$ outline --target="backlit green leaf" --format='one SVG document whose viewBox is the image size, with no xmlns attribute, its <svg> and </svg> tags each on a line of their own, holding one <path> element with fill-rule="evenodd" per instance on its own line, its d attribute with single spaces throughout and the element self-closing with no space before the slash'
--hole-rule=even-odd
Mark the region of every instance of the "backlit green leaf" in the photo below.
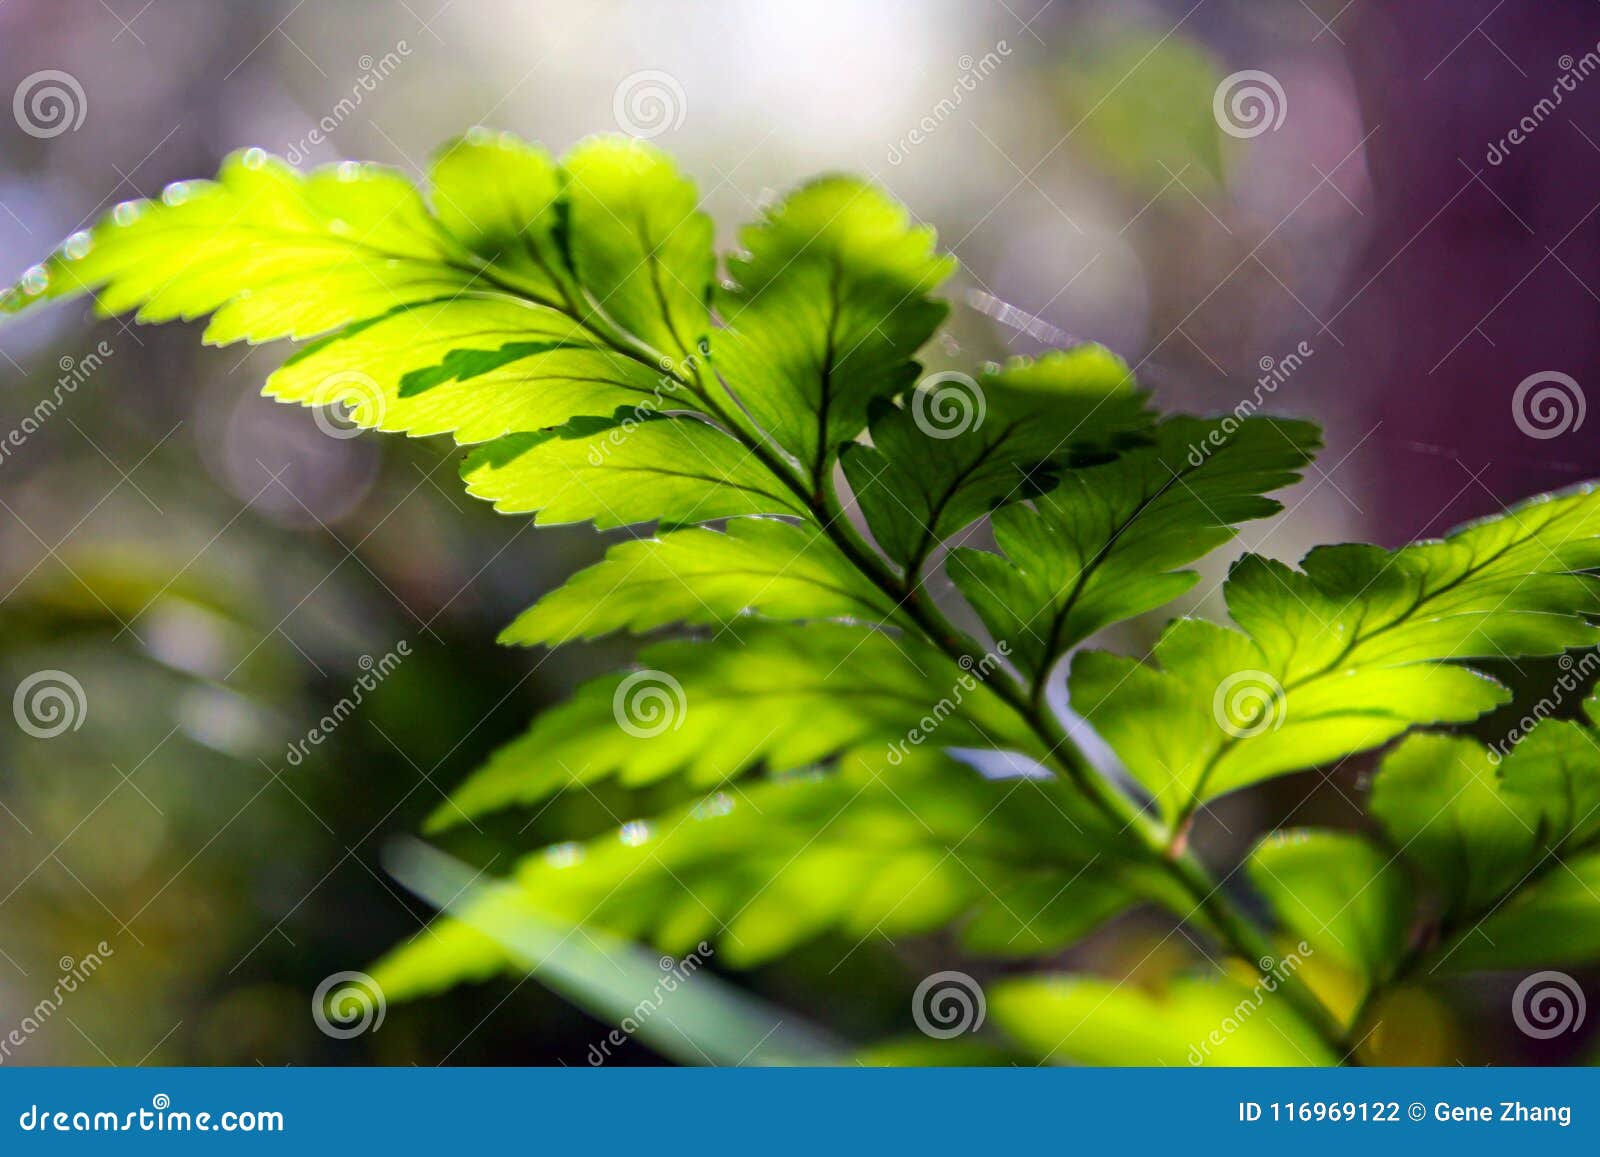
<svg viewBox="0 0 1600 1157">
<path fill-rule="evenodd" d="M 1031 1053 L 1055 1064 L 1291 1067 L 1335 1064 L 1340 1059 L 1295 1015 L 1280 995 L 1233 976 L 1175 981 L 1165 993 L 1155 997 L 1134 986 L 1075 976 L 1045 977 L 1011 980 L 995 989 L 989 997 L 990 1014 L 999 1027 Z"/>
<path fill-rule="evenodd" d="M 558 645 L 578 638 L 593 638 L 620 630 L 641 633 L 676 622 L 725 629 L 751 613 L 774 619 L 860 618 L 877 624 L 893 617 L 896 606 L 864 577 L 814 527 L 766 518 L 731 519 L 725 531 L 697 527 L 615 545 L 601 563 L 580 572 L 521 615 L 500 637 L 506 643 Z"/>
<path fill-rule="evenodd" d="M 1250 877 L 1256 888 L 1266 896 L 1280 920 L 1314 952 L 1330 955 L 1353 969 L 1368 986 L 1387 980 L 1406 948 L 1412 914 L 1410 885 L 1397 857 L 1355 834 L 1306 830 L 1273 836 L 1257 847 L 1249 862 Z"/>
<path fill-rule="evenodd" d="M 1162 605 L 1193 585 L 1195 573 L 1174 570 L 1234 537 L 1236 522 L 1273 515 L 1280 507 L 1263 493 L 1293 483 L 1318 442 L 1315 429 L 1308 424 L 1257 419 L 1244 421 L 1215 449 L 1209 440 L 1229 428 L 1222 423 L 1176 418 L 1159 426 L 1154 447 L 1131 451 L 1104 465 L 1067 471 L 1057 487 L 1035 498 L 1031 506 L 1007 505 L 993 514 L 994 534 L 1004 556 L 964 548 L 953 551 L 947 570 L 996 638 L 1007 640 L 1013 657 L 1036 681 L 1044 678 L 1057 656 L 1104 626 Z"/>
<path fill-rule="evenodd" d="M 1101 347 L 1085 346 L 1032 361 L 1015 360 L 974 380 L 961 375 L 936 376 L 909 393 L 902 406 L 880 405 L 870 425 L 872 445 L 852 444 L 843 457 L 845 473 L 877 542 L 892 559 L 914 572 L 944 540 L 999 506 L 1028 498 L 1050 487 L 1055 470 L 1078 455 L 1097 452 L 1147 428 L 1151 419 L 1124 363 Z"/>
<path fill-rule="evenodd" d="M 556 791 L 618 774 L 627 783 L 644 783 L 681 771 L 694 783 L 714 786 L 760 764 L 779 771 L 805 767 L 851 748 L 906 751 L 919 746 L 1034 748 L 1037 744 L 984 682 L 920 640 L 859 626 L 820 622 L 800 630 L 751 620 L 708 642 L 674 641 L 652 645 L 639 654 L 640 670 L 606 676 L 584 684 L 570 701 L 541 715 L 526 735 L 501 749 L 433 817 L 438 826 L 509 805 L 535 803 Z"/>
<path fill-rule="evenodd" d="M 666 816 L 625 825 L 615 834 L 578 845 L 562 845 L 530 858 L 516 871 L 515 882 L 550 915 L 681 951 L 703 939 L 716 944 L 720 958 L 741 967 L 763 962 L 831 929 L 851 939 L 916 933 L 952 924 L 968 927 L 973 948 L 992 953 L 1023 956 L 1060 947 L 1164 885 L 1159 878 L 1119 861 L 1089 813 L 1065 814 L 1037 781 L 991 781 L 931 750 L 921 750 L 892 765 L 879 752 L 848 761 L 840 773 L 731 787 Z"/>
<path fill-rule="evenodd" d="M 1547 655 L 1594 643 L 1600 633 L 1584 616 L 1600 609 L 1595 578 L 1581 572 L 1600 564 L 1600 495 L 1586 489 L 1533 501 L 1459 529 L 1445 538 L 1392 551 L 1357 545 L 1317 548 L 1305 558 L 1302 571 L 1252 555 L 1235 564 L 1225 588 L 1229 610 L 1242 631 L 1184 620 L 1172 625 L 1153 649 L 1154 665 L 1100 653 L 1078 655 L 1069 680 L 1076 708 L 1106 737 L 1138 780 L 1173 814 L 1272 776 L 1325 763 L 1384 743 L 1416 725 L 1469 721 L 1507 699 L 1503 687 L 1457 663 L 1471 659 Z"/>
<path fill-rule="evenodd" d="M 749 514 L 802 514 L 805 508 L 733 438 L 696 418 L 663 418 L 640 421 L 623 416 L 615 419 L 578 419 L 554 431 L 507 436 L 473 451 L 461 471 L 470 494 L 491 502 L 503 513 L 536 512 L 539 525 L 589 521 L 601 529 L 650 521 L 683 524 Z"/>
<path fill-rule="evenodd" d="M 953 261 L 936 255 L 932 230 L 912 226 L 904 209 L 871 185 L 844 178 L 829 178 L 803 186 L 740 235 L 746 254 L 729 262 L 734 285 L 718 295 L 718 307 L 729 329 L 716 335 L 715 363 L 760 425 L 820 480 L 838 445 L 856 436 L 865 425 L 869 402 L 901 391 L 916 377 L 912 356 L 942 321 L 946 308 L 928 294 L 951 272 Z"/>
</svg>

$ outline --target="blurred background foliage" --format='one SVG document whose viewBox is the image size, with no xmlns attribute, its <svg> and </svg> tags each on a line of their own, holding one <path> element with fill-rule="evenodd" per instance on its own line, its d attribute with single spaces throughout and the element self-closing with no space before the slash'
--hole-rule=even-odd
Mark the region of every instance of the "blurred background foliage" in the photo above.
<svg viewBox="0 0 1600 1157">
<path fill-rule="evenodd" d="M 928 354 L 934 368 L 1090 338 L 1121 352 L 1168 407 L 1227 411 L 1302 342 L 1312 351 L 1264 404 L 1327 424 L 1329 449 L 1277 521 L 1246 528 L 1239 546 L 1294 560 L 1312 543 L 1360 536 L 1394 544 L 1597 471 L 1595 423 L 1548 442 L 1526 439 L 1508 419 L 1515 383 L 1543 369 L 1594 381 L 1600 253 L 1600 85 L 1580 91 L 1499 167 L 1484 154 L 1551 87 L 1561 57 L 1595 47 L 1600 16 L 1586 0 L 1352 0 L 986 0 L 980 3 L 550 3 L 509 0 L 239 0 L 12 0 L 0 5 L 0 91 L 45 68 L 70 72 L 87 97 L 81 127 L 45 140 L 0 122 L 0 266 L 17 273 L 98 212 L 205 173 L 236 146 L 378 160 L 418 175 L 436 143 L 479 122 L 551 144 L 619 127 L 618 89 L 641 71 L 665 72 L 679 91 L 657 138 L 697 177 L 724 244 L 780 190 L 824 169 L 870 173 L 904 200 L 961 260 L 949 332 Z M 199 348 L 196 333 L 93 321 L 75 304 L 0 332 L 0 427 L 13 430 L 102 340 L 111 350 L 40 428 L 0 460 L 0 689 L 44 668 L 71 672 L 89 705 L 79 728 L 49 741 L 0 727 L 0 1034 L 22 1021 L 65 966 L 106 940 L 114 955 L 7 1063 L 578 1063 L 607 1029 L 534 983 L 501 980 L 390 1010 L 380 1031 L 335 1041 L 312 1022 L 309 993 L 331 972 L 363 968 L 430 914 L 383 872 L 381 854 L 492 748 L 583 677 L 627 656 L 616 642 L 549 656 L 495 647 L 497 629 L 604 543 L 583 529 L 539 532 L 465 498 L 445 444 L 329 436 L 306 415 L 255 396 L 277 353 Z M 747 979 L 753 988 L 859 1043 L 905 1035 L 911 987 L 954 957 L 949 944 L 823 941 Z M 1510 977 L 1394 998 L 1380 1055 L 1389 1060 L 1572 1060 L 1589 1045 L 1522 1039 L 1505 1013 Z M 1219 858 L 1240 854 L 1249 833 L 1283 823 L 1359 824 L 1364 767 L 1350 766 L 1234 798 L 1203 817 L 1195 838 Z M 451 850 L 492 872 L 517 848 L 601 831 L 660 804 L 607 788 L 452 838 Z M 1208 949 L 1135 917 L 1072 952 L 1074 967 L 1158 990 Z M 1263 69 L 1282 82 L 1288 112 L 1282 128 L 1242 140 L 1219 130 L 1211 99 L 1223 76 Z M 330 737 L 296 765 L 287 751 L 399 641 L 412 653 Z M 1524 668 L 1504 674 L 1537 699 L 1556 672 Z M 1217 615 L 1216 564 L 1185 606 Z M 1115 643 L 1137 647 L 1158 624 L 1140 624 Z M 635 1043 L 617 1061 L 657 1059 Z"/>
</svg>

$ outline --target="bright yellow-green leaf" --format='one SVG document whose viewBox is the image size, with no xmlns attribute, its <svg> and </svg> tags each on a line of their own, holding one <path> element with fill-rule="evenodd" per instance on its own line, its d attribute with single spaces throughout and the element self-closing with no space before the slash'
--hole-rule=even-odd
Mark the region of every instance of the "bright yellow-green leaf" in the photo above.
<svg viewBox="0 0 1600 1157">
<path fill-rule="evenodd" d="M 477 449 L 468 458 L 462 470 L 470 494 L 491 502 L 503 513 L 536 512 L 539 525 L 589 521 L 602 529 L 655 520 L 683 524 L 749 514 L 802 514 L 805 507 L 734 438 L 695 418 L 667 418 L 638 421 L 625 417 L 617 419 L 579 419 L 551 432 L 511 435 Z"/>
<path fill-rule="evenodd" d="M 851 444 L 842 458 L 846 475 L 879 545 L 897 562 L 915 571 L 939 543 L 1002 504 L 1018 502 L 1049 488 L 1056 469 L 1082 455 L 1096 453 L 1146 430 L 1150 423 L 1143 393 L 1137 389 L 1126 366 L 1110 352 L 1098 346 L 1084 346 L 1031 361 L 1017 359 L 974 380 L 963 375 L 936 375 L 909 393 L 901 405 L 880 405 L 870 424 L 871 445 Z"/>
<path fill-rule="evenodd" d="M 731 519 L 724 531 L 691 527 L 653 538 L 631 540 L 614 546 L 601 563 L 580 572 L 525 612 L 500 637 L 506 643 L 554 645 L 622 630 L 640 633 L 677 622 L 737 631 L 740 618 L 754 614 L 773 619 L 859 618 L 877 624 L 893 618 L 895 606 L 884 593 L 865 579 L 815 527 L 768 518 Z"/>
<path fill-rule="evenodd" d="M 1179 979 L 1158 997 L 1131 985 L 1075 976 L 1027 978 L 1004 982 L 988 995 L 989 1012 L 996 1025 L 1033 1055 L 1048 1063 L 1149 1066 L 1230 1066 L 1294 1067 L 1336 1064 L 1340 1060 L 1294 1012 L 1277 991 L 1268 991 L 1265 979 L 1251 983 L 1227 975 L 1206 979 Z"/>
<path fill-rule="evenodd" d="M 819 479 L 841 443 L 855 437 L 865 425 L 869 402 L 899 392 L 916 377 L 913 355 L 942 321 L 946 307 L 928 296 L 953 269 L 953 260 L 936 255 L 933 230 L 912 225 L 905 209 L 872 185 L 836 176 L 805 185 L 740 234 L 745 254 L 729 262 L 734 285 L 720 294 L 717 303 L 729 330 L 716 336 L 715 364 L 759 424 Z"/>
<path fill-rule="evenodd" d="M 1187 620 L 1174 623 L 1155 646 L 1152 664 L 1102 653 L 1079 654 L 1069 680 L 1075 707 L 1102 734 L 1169 815 L 1183 815 L 1208 800 L 1282 773 L 1323 764 L 1383 744 L 1416 725 L 1468 722 L 1508 698 L 1502 686 L 1458 663 L 1475 659 L 1556 654 L 1600 641 L 1600 631 L 1584 617 L 1600 611 L 1597 581 L 1583 572 L 1600 565 L 1600 494 L 1586 488 L 1529 502 L 1457 530 L 1445 538 L 1390 551 L 1359 545 L 1318 548 L 1305 558 L 1302 571 L 1252 555 L 1235 564 L 1225 588 L 1229 609 L 1242 631 Z"/>
<path fill-rule="evenodd" d="M 1268 900 L 1280 920 L 1314 952 L 1336 958 L 1370 986 L 1387 980 L 1407 947 L 1412 913 L 1411 889 L 1400 858 L 1356 834 L 1325 831 L 1298 831 L 1273 835 L 1256 848 L 1249 863 L 1250 880 Z"/>
</svg>

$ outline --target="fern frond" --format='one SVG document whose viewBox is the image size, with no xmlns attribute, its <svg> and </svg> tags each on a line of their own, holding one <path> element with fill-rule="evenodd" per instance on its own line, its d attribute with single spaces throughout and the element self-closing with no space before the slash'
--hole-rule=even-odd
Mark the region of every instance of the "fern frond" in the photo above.
<svg viewBox="0 0 1600 1157">
<path fill-rule="evenodd" d="M 1169 815 L 1183 816 L 1211 799 L 1276 775 L 1319 765 L 1386 743 L 1415 725 L 1468 722 L 1507 700 L 1505 688 L 1461 663 L 1474 659 L 1550 655 L 1600 641 L 1600 631 L 1584 617 L 1600 610 L 1596 579 L 1582 572 L 1600 564 L 1600 494 L 1587 489 L 1532 501 L 1434 540 L 1391 551 L 1356 545 L 1317 548 L 1298 570 L 1251 555 L 1234 565 L 1225 588 L 1228 607 L 1241 631 L 1189 620 L 1174 622 L 1153 649 L 1154 665 L 1094 651 L 1076 657 L 1069 682 L 1075 703 Z"/>
<path fill-rule="evenodd" d="M 770 518 L 749 517 L 730 520 L 724 530 L 691 527 L 653 538 L 626 541 L 611 548 L 602 562 L 579 572 L 518 617 L 501 635 L 501 642 L 552 646 L 620 631 L 642 633 L 674 624 L 736 630 L 741 619 L 751 614 L 777 620 L 860 619 L 873 624 L 891 620 L 897 610 L 886 594 L 863 577 L 817 527 Z"/>
<path fill-rule="evenodd" d="M 1449 971 L 1556 964 L 1583 965 L 1600 960 L 1600 791 L 1600 697 L 1585 700 L 1583 721 L 1546 719 L 1534 726 L 1502 759 L 1474 740 L 1434 735 L 1412 736 L 1385 759 L 1375 782 L 1370 807 L 1401 854 L 1421 872 L 1436 898 L 1439 947 L 1429 967 Z"/>
<path fill-rule="evenodd" d="M 1088 808 L 1063 804 L 1033 780 L 989 780 L 936 751 L 914 751 L 894 765 L 875 749 L 846 758 L 838 771 L 732 786 L 684 808 L 583 844 L 558 846 L 529 858 L 512 877 L 532 908 L 563 923 L 582 923 L 679 952 L 703 939 L 716 943 L 722 958 L 740 967 L 761 963 L 831 929 L 853 937 L 904 935 L 956 924 L 971 949 L 999 955 L 1028 956 L 1062 947 L 1135 903 L 1155 898 L 1180 907 L 1183 901 L 1162 875 L 1125 857 L 1114 832 Z"/>
<path fill-rule="evenodd" d="M 852 748 L 905 751 L 935 734 L 938 747 L 1002 748 L 1044 754 L 992 689 L 921 640 L 856 625 L 820 622 L 799 630 L 782 624 L 750 622 L 707 642 L 675 641 L 653 644 L 639 653 L 640 671 L 605 676 L 583 685 L 570 701 L 543 713 L 524 736 L 501 749 L 436 812 L 433 823 L 443 825 L 516 804 L 532 804 L 557 791 L 616 775 L 629 784 L 647 783 L 681 771 L 699 787 L 723 784 L 760 765 L 777 772 L 806 768 Z M 939 701 L 929 701 L 929 686 L 947 688 Z"/>
<path fill-rule="evenodd" d="M 1247 554 L 1224 584 L 1233 626 L 1179 619 L 1144 658 L 1078 651 L 1067 682 L 1074 711 L 1109 744 L 1155 809 L 1093 763 L 1044 694 L 1056 662 L 1105 627 L 1166 605 L 1196 581 L 1185 568 L 1279 506 L 1267 494 L 1296 481 L 1319 441 L 1308 423 L 1156 416 L 1122 360 L 1094 345 L 918 381 L 917 354 L 945 315 L 934 295 L 953 267 L 930 231 L 872 185 L 837 176 L 802 186 L 747 229 L 719 284 L 713 230 L 692 185 L 659 150 L 616 137 L 584 141 L 559 160 L 515 138 L 475 132 L 440 151 L 423 192 L 390 170 L 350 163 L 303 174 L 255 149 L 227 159 L 216 181 L 172 185 L 159 202 L 129 202 L 24 275 L 0 312 L 79 294 L 148 322 L 208 317 L 207 342 L 309 340 L 267 380 L 266 394 L 288 404 L 347 407 L 357 425 L 467 445 L 466 488 L 506 513 L 604 528 L 655 525 L 523 612 L 504 641 L 543 645 L 684 626 L 698 636 L 646 645 L 635 668 L 587 682 L 463 784 L 430 821 L 434 829 L 610 778 L 630 787 L 678 777 L 708 798 L 602 838 L 536 853 L 503 883 L 385 962 L 383 974 L 413 992 L 526 967 L 554 918 L 677 947 L 712 938 L 733 964 L 757 964 L 817 936 L 956 932 L 972 950 L 1019 956 L 1062 948 L 1133 906 L 1154 905 L 1225 948 L 1213 980 L 1177 980 L 1157 995 L 1077 977 L 1008 982 L 993 994 L 997 1020 L 1032 1059 L 1173 1063 L 1337 1063 L 1378 995 L 1431 969 L 1600 959 L 1600 720 L 1542 723 L 1499 765 L 1474 741 L 1430 735 L 1404 740 L 1381 765 L 1371 807 L 1392 847 L 1349 833 L 1290 833 L 1257 846 L 1246 867 L 1274 931 L 1244 909 L 1185 845 L 1193 811 L 1223 794 L 1384 745 L 1416 727 L 1470 723 L 1509 695 L 1472 663 L 1600 644 L 1600 494 L 1586 488 L 1533 501 L 1425 544 L 1318 548 L 1296 568 Z M 1281 995 L 1196 1062 L 1188 1050 L 1256 989 L 1243 978 L 1243 960 Z M 964 605 L 947 614 L 924 583 L 941 550 L 987 517 L 997 550 L 953 549 L 946 569 Z M 1300 937 L 1318 961 L 1312 981 L 1274 969 L 1275 935 Z M 954 624 L 970 609 L 994 639 L 990 649 Z"/>
<path fill-rule="evenodd" d="M 898 406 L 880 403 L 870 424 L 871 444 L 853 443 L 844 448 L 843 471 L 879 546 L 911 576 L 941 543 L 997 507 L 1022 500 L 1047 489 L 1062 467 L 1087 455 L 1090 460 L 1143 435 L 1153 421 L 1145 400 L 1121 359 L 1099 346 L 1085 346 L 1033 360 L 1016 359 L 973 380 L 962 375 L 923 385 Z"/>
<path fill-rule="evenodd" d="M 1154 446 L 1133 450 L 1106 464 L 1067 471 L 1057 487 L 1035 498 L 1031 508 L 1013 503 L 994 512 L 991 525 L 1004 556 L 963 548 L 953 551 L 946 569 L 996 639 L 1007 639 L 1013 659 L 1038 683 L 1062 653 L 1107 625 L 1164 605 L 1191 587 L 1198 575 L 1173 569 L 1195 560 L 1235 536 L 1238 523 L 1275 514 L 1281 506 L 1263 495 L 1294 482 L 1319 443 L 1316 429 L 1306 423 L 1253 419 L 1242 422 L 1224 439 L 1225 424 L 1173 417 L 1156 428 Z"/>
</svg>

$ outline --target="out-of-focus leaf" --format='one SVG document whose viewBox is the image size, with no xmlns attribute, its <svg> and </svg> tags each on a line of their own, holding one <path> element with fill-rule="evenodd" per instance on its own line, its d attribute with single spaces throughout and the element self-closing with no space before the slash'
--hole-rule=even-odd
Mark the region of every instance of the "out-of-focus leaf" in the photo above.
<svg viewBox="0 0 1600 1157">
<path fill-rule="evenodd" d="M 1043 976 L 1010 981 L 994 988 L 988 998 L 989 1015 L 1000 1029 L 1042 1062 L 1137 1066 L 1228 1066 L 1297 1067 L 1335 1064 L 1340 1060 L 1276 993 L 1230 976 L 1178 979 L 1157 997 L 1127 983 L 1119 984 L 1081 976 Z"/>
<path fill-rule="evenodd" d="M 1107 171 L 1150 194 L 1175 187 L 1179 181 L 1204 194 L 1223 183 L 1223 136 L 1211 108 L 1221 74 L 1205 51 L 1178 31 L 1160 35 L 1124 25 L 1106 34 L 1084 38 L 1084 48 L 1061 71 L 1061 89 L 1074 147 L 1087 151 Z M 1188 198 L 1180 188 L 1173 195 Z"/>
<path fill-rule="evenodd" d="M 955 925 L 976 951 L 1019 956 L 1054 950 L 1084 935 L 1111 915 L 1146 899 L 1182 908 L 1167 876 L 1117 853 L 1115 835 L 1087 806 L 1034 781 L 993 781 L 936 751 L 921 748 L 894 764 L 877 752 L 852 755 L 836 773 L 743 784 L 652 820 L 627 823 L 617 833 L 577 845 L 561 845 L 529 858 L 516 870 L 515 881 L 548 915 L 681 951 L 707 938 L 736 966 L 761 964 L 830 929 L 854 937 L 906 935 Z"/>
<path fill-rule="evenodd" d="M 530 896 L 503 885 L 482 883 L 470 868 L 420 843 L 402 844 L 388 856 L 390 869 L 405 885 L 449 914 L 396 950 L 374 969 L 374 978 L 388 999 L 403 1000 L 433 992 L 464 979 L 484 979 L 499 969 L 531 974 L 578 1006 L 680 1064 L 757 1065 L 825 1065 L 846 1063 L 846 1050 L 790 1010 L 780 1009 L 720 981 L 707 970 L 713 954 L 708 945 L 679 961 L 667 961 L 632 944 L 593 931 L 580 936 L 542 915 Z M 603 1036 L 585 1058 L 592 1065 L 603 1064 L 611 1054 Z"/>
<path fill-rule="evenodd" d="M 641 670 L 605 676 L 583 685 L 570 701 L 541 715 L 527 734 L 501 749 L 436 812 L 432 822 L 441 826 L 511 805 L 537 803 L 553 793 L 616 774 L 629 784 L 645 783 L 682 771 L 695 784 L 717 786 L 761 764 L 778 771 L 802 768 L 849 749 L 907 749 L 913 731 L 939 746 L 978 747 L 1000 744 L 1027 751 L 1037 745 L 990 688 L 923 641 L 854 625 L 818 622 L 802 630 L 752 620 L 710 642 L 672 641 L 653 645 L 640 653 Z M 929 701 L 928 686 L 947 688 L 942 700 Z"/>
<path fill-rule="evenodd" d="M 1538 852 L 1538 810 L 1502 792 L 1489 750 L 1473 740 L 1437 735 L 1411 735 L 1384 759 L 1374 783 L 1369 808 L 1406 859 L 1418 866 L 1442 898 L 1446 918 L 1483 910 L 1522 877 Z"/>
<path fill-rule="evenodd" d="M 1410 886 L 1398 859 L 1357 834 L 1304 830 L 1271 837 L 1256 848 L 1249 863 L 1250 879 L 1271 904 L 1279 919 L 1314 952 L 1334 957 L 1356 972 L 1368 987 L 1387 981 L 1405 949 L 1413 907 Z"/>
</svg>

